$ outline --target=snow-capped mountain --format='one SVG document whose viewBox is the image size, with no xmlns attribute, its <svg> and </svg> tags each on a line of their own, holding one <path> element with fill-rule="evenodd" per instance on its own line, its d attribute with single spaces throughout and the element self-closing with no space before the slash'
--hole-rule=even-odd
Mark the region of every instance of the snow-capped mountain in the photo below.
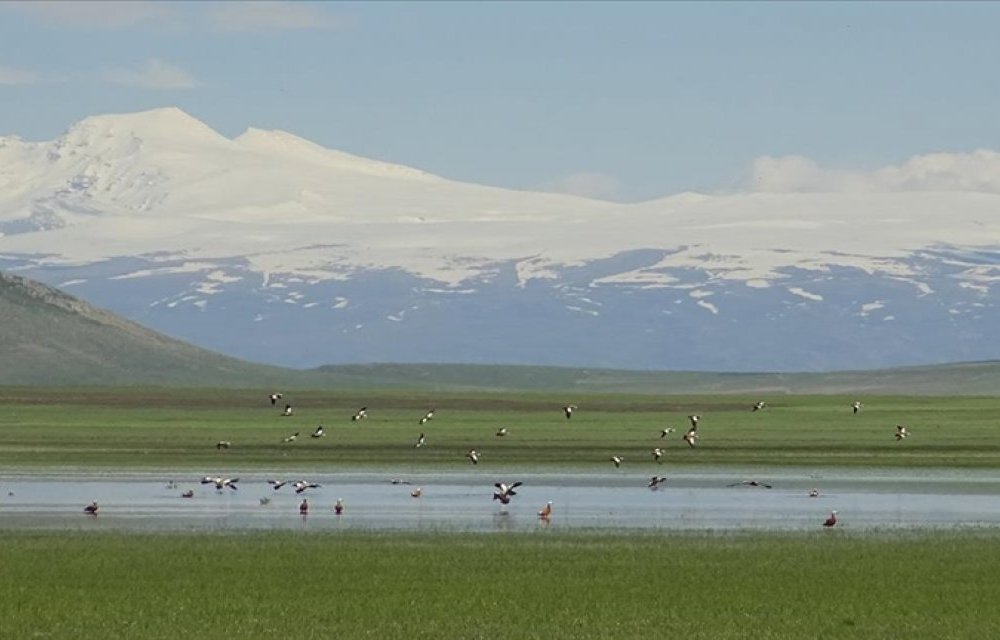
<svg viewBox="0 0 1000 640">
<path fill-rule="evenodd" d="M 419 170 L 330 150 L 288 133 L 251 129 L 230 140 L 178 109 L 86 118 L 53 142 L 26 142 L 12 136 L 0 139 L 0 268 L 46 282 L 170 335 L 241 358 L 292 366 L 368 361 L 489 362 L 669 369 L 742 370 L 803 370 L 855 368 L 1000 357 L 1000 315 L 991 295 L 1000 279 L 1000 193 L 974 184 L 896 179 L 890 186 L 803 192 L 772 190 L 719 195 L 684 194 L 637 204 L 620 204 L 556 194 L 515 191 L 451 181 Z"/>
</svg>

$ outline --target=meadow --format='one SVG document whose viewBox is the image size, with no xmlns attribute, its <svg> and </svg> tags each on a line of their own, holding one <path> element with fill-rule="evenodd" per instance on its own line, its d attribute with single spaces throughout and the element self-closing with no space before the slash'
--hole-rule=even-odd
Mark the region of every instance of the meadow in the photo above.
<svg viewBox="0 0 1000 640">
<path fill-rule="evenodd" d="M 274 407 L 264 391 L 156 389 L 43 389 L 0 387 L 0 465 L 7 467 L 181 468 L 218 467 L 222 455 L 229 469 L 251 469 L 266 466 L 334 472 L 359 466 L 461 468 L 469 448 L 482 451 L 482 466 L 529 467 L 608 465 L 609 455 L 622 455 L 629 461 L 651 461 L 651 448 L 665 447 L 665 463 L 679 465 L 771 465 L 996 468 L 1000 463 L 1000 397 L 863 397 L 863 409 L 855 416 L 850 406 L 854 396 L 696 396 L 610 395 L 490 394 L 378 392 L 291 392 Z M 690 414 L 701 414 L 698 447 L 691 450 L 681 439 Z M 907 424 L 912 436 L 898 443 L 893 436 L 896 424 Z M 351 417 L 360 406 L 368 406 L 368 418 L 352 422 Z M 579 406 L 570 420 L 565 419 L 561 407 L 567 403 Z M 436 409 L 435 418 L 422 426 L 418 419 L 429 409 Z M 294 406 L 294 416 L 279 416 L 285 400 Z M 326 437 L 309 438 L 317 425 L 324 425 Z M 418 449 L 413 446 L 420 432 L 426 435 L 427 445 Z M 769 405 L 762 411 L 749 410 L 758 399 Z M 662 439 L 659 432 L 669 426 L 677 430 Z M 219 440 L 233 443 L 229 449 L 217 450 Z M 296 431 L 300 437 L 290 444 L 282 441 Z M 510 434 L 501 438 L 494 433 L 505 426 Z"/>
<path fill-rule="evenodd" d="M 1000 633 L 998 535 L 980 531 L 853 536 L 835 530 L 799 535 L 611 535 L 538 533 L 527 535 L 320 535 L 285 533 L 234 535 L 145 535 L 18 532 L 6 535 L 0 550 L 0 617 L 5 638 L 432 638 L 436 639 L 627 638 L 757 639 L 778 638 L 989 638 Z"/>
</svg>

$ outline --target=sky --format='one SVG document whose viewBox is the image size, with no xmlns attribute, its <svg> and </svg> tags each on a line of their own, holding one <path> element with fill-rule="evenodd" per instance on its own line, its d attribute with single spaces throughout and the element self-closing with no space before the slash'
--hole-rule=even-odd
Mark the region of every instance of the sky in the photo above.
<svg viewBox="0 0 1000 640">
<path fill-rule="evenodd" d="M 517 189 L 555 191 L 625 202 L 649 200 L 687 191 L 718 193 L 756 188 L 840 188 L 852 176 L 881 176 L 901 165 L 926 174 L 926 155 L 968 168 L 1000 177 L 1000 157 L 975 150 L 1000 150 L 1000 85 L 993 67 L 1000 58 L 1000 3 L 870 2 L 362 2 L 0 2 L 0 134 L 49 141 L 86 116 L 177 106 L 230 138 L 250 127 L 285 130 L 330 148 L 422 169 L 451 179 Z"/>
</svg>

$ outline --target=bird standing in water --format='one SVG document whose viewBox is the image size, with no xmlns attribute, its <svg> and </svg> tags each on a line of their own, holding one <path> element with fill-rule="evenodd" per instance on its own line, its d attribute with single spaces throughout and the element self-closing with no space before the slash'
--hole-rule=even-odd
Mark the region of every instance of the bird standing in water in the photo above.
<svg viewBox="0 0 1000 640">
<path fill-rule="evenodd" d="M 303 499 L 299 506 L 299 511 L 301 515 L 307 515 L 309 510 L 309 505 L 307 499 Z"/>
<path fill-rule="evenodd" d="M 833 510 L 828 518 L 824 521 L 823 526 L 828 528 L 832 527 L 836 525 L 838 521 L 836 515 L 837 517 L 837 511 Z"/>
<path fill-rule="evenodd" d="M 96 516 L 98 512 L 99 508 L 97 501 L 93 501 L 89 505 L 84 506 L 84 513 L 89 515 Z"/>
<path fill-rule="evenodd" d="M 334 506 L 334 511 L 336 515 L 341 515 L 344 510 L 344 503 L 342 498 L 338 498 Z"/>
</svg>

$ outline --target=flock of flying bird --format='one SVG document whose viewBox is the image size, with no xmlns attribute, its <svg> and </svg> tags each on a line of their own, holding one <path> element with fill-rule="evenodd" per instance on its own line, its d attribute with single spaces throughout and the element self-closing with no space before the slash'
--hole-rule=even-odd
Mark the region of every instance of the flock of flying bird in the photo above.
<svg viewBox="0 0 1000 640">
<path fill-rule="evenodd" d="M 508 483 L 498 482 L 494 484 L 493 500 L 498 501 L 503 505 L 509 504 L 521 482 Z M 228 478 L 216 476 L 206 476 L 201 479 L 201 484 L 211 484 L 220 492 L 226 489 L 237 490 L 239 478 Z M 700 414 L 688 415 L 690 426 L 682 436 L 682 440 L 692 449 L 697 445 Z M 317 488 L 322 485 L 306 480 L 299 480 L 291 483 L 296 494 L 302 494 L 309 489 Z M 771 489 L 773 485 L 756 480 L 743 480 L 726 486 L 744 486 Z M 655 492 L 668 478 L 654 475 L 649 480 L 647 487 Z M 894 437 L 899 442 L 910 435 L 907 426 L 896 424 Z M 538 511 L 539 517 L 547 521 L 553 512 L 551 500 Z M 481 453 L 475 449 L 471 449 L 464 455 L 474 466 L 480 462 Z M 357 422 L 368 418 L 367 406 L 359 408 L 350 419 Z M 822 525 L 828 528 L 837 525 L 837 511 L 833 510 Z M 93 516 L 97 515 L 99 506 L 96 500 L 84 507 L 84 513 Z M 570 404 L 561 407 L 565 418 L 570 420 L 578 406 Z M 435 409 L 430 409 L 417 422 L 423 426 L 435 417 Z M 289 481 L 272 479 L 267 481 L 276 492 L 286 485 Z M 658 447 L 651 450 L 654 461 L 661 462 L 665 449 Z M 426 446 L 426 434 L 422 431 L 414 444 L 415 449 Z M 334 506 L 334 513 L 341 515 L 345 508 L 343 499 L 338 498 Z M 313 438 L 321 438 L 326 435 L 324 426 L 320 425 L 309 436 Z M 624 463 L 624 456 L 614 455 L 609 459 L 617 469 Z M 276 392 L 269 395 L 270 404 L 275 407 L 284 394 Z M 294 415 L 292 405 L 286 403 L 279 416 L 285 417 Z M 304 498 L 299 506 L 300 514 L 305 515 L 310 511 L 308 501 Z M 751 411 L 756 412 L 765 409 L 767 405 L 764 401 L 758 401 L 751 406 Z M 673 427 L 665 427 L 659 433 L 660 439 L 665 438 L 677 430 Z M 231 441 L 221 440 L 215 445 L 218 450 L 229 449 L 232 445 Z M 282 439 L 283 444 L 296 441 L 301 432 L 296 432 Z M 862 402 L 855 401 L 851 404 L 852 414 L 858 414 L 862 408 Z M 495 433 L 495 437 L 505 437 L 510 433 L 506 427 L 501 427 Z M 417 487 L 410 491 L 413 498 L 421 497 L 422 489 Z M 191 489 L 180 494 L 186 499 L 195 496 Z M 809 497 L 819 497 L 819 490 L 814 488 L 809 493 Z M 392 484 L 410 484 L 406 481 L 394 479 Z M 261 498 L 261 504 L 269 504 L 270 498 Z M 176 488 L 172 481 L 167 488 Z"/>
</svg>

